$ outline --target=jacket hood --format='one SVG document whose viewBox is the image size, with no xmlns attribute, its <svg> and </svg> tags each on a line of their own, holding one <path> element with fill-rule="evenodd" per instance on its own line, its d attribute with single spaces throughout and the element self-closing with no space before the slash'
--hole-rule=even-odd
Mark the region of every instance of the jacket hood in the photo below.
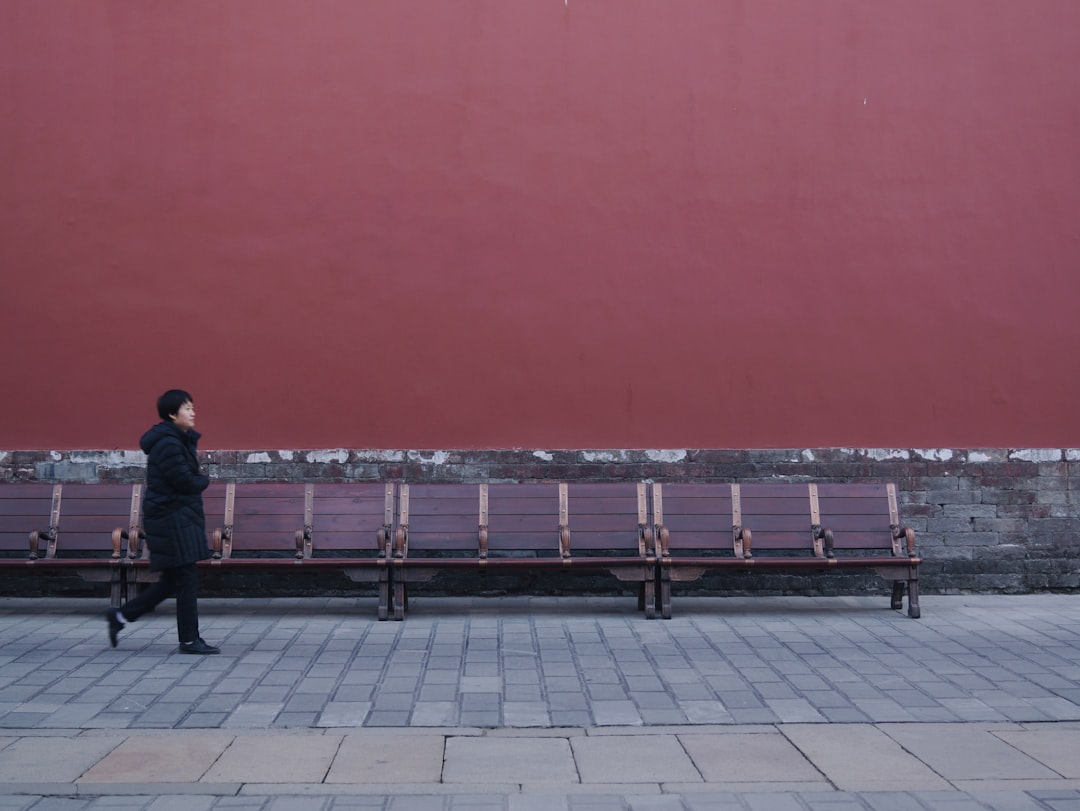
<svg viewBox="0 0 1080 811">
<path fill-rule="evenodd" d="M 151 428 L 140 439 L 140 447 L 144 453 L 149 453 L 153 446 L 166 437 L 175 437 L 183 441 L 193 444 L 197 442 L 201 435 L 193 429 L 186 432 L 175 426 L 172 422 L 162 421 Z"/>
</svg>

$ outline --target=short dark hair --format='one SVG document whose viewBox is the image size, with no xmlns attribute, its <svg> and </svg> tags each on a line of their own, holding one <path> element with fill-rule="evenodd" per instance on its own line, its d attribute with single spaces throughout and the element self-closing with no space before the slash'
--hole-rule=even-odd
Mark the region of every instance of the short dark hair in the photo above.
<svg viewBox="0 0 1080 811">
<path fill-rule="evenodd" d="M 172 389 L 167 391 L 158 398 L 157 403 L 157 409 L 159 416 L 162 420 L 168 420 L 172 417 L 178 414 L 181 407 L 188 402 L 194 402 L 192 397 L 187 391 L 176 389 Z"/>
</svg>

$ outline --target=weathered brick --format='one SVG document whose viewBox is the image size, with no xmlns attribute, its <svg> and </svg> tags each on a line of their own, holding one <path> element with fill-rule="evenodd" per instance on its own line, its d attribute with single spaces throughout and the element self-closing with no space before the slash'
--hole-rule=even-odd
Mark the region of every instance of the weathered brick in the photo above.
<svg viewBox="0 0 1080 811">
<path fill-rule="evenodd" d="M 933 504 L 950 505 L 967 504 L 971 505 L 980 503 L 982 494 L 978 491 L 969 491 L 951 490 L 947 491 L 935 490 L 926 492 L 925 497 L 926 502 Z"/>
<path fill-rule="evenodd" d="M 724 449 L 700 449 L 688 451 L 687 461 L 691 463 L 729 465 L 745 464 L 749 459 L 749 451 Z"/>
<path fill-rule="evenodd" d="M 998 513 L 1000 517 L 1026 517 L 1031 519 L 1046 518 L 1050 517 L 1050 509 L 1049 505 L 1034 504 L 998 504 Z"/>
<path fill-rule="evenodd" d="M 953 517 L 949 518 L 927 518 L 927 532 L 947 532 L 951 535 L 965 535 L 972 530 L 971 518 L 962 518 Z"/>
<path fill-rule="evenodd" d="M 969 547 L 980 546 L 992 546 L 998 544 L 1000 539 L 996 532 L 968 532 L 964 533 L 959 533 L 946 537 L 946 545 L 953 546 L 965 546 Z"/>
<path fill-rule="evenodd" d="M 1028 524 L 1026 520 L 1018 518 L 992 518 L 976 517 L 973 523 L 973 531 L 978 532 L 1015 533 L 1026 532 Z"/>
<path fill-rule="evenodd" d="M 970 519 L 981 518 L 994 518 L 998 515 L 996 505 L 976 503 L 968 503 L 954 504 L 946 503 L 943 507 L 943 516 L 946 518 L 966 518 Z"/>
<path fill-rule="evenodd" d="M 982 503 L 993 504 L 1007 504 L 1011 505 L 1018 504 L 1035 504 L 1037 496 L 1033 491 L 995 488 L 985 488 L 979 491 Z"/>
<path fill-rule="evenodd" d="M 1043 505 L 1054 505 L 1066 507 L 1069 503 L 1069 496 L 1067 492 L 1061 491 L 1039 491 L 1037 494 L 1037 503 Z"/>
</svg>

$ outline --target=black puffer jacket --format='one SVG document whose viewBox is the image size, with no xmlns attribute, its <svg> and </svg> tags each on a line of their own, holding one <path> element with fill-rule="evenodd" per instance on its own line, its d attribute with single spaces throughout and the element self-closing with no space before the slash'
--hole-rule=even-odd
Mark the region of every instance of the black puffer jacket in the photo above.
<svg viewBox="0 0 1080 811">
<path fill-rule="evenodd" d="M 200 434 L 193 430 L 184 431 L 169 421 L 162 421 L 144 434 L 140 441 L 140 447 L 148 455 L 146 492 L 143 505 L 144 526 L 151 555 L 151 569 L 157 571 L 210 558 L 206 534 L 202 493 L 209 485 L 209 478 L 200 473 L 196 451 Z"/>
</svg>

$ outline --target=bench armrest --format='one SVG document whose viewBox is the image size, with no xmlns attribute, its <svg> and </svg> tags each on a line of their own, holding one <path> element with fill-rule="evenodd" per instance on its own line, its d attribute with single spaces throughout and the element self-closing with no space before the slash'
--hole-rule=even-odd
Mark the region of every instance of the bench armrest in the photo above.
<svg viewBox="0 0 1080 811">
<path fill-rule="evenodd" d="M 912 527 L 905 526 L 903 527 L 895 525 L 892 528 L 893 538 L 896 543 L 902 540 L 906 540 L 906 551 L 909 557 L 913 558 L 917 556 L 915 546 L 915 532 Z"/>
<path fill-rule="evenodd" d="M 57 532 L 56 528 L 51 528 L 48 530 L 34 530 L 29 533 L 29 560 L 37 560 L 40 556 L 40 540 L 45 540 L 47 544 L 46 558 L 54 557 Z"/>
<path fill-rule="evenodd" d="M 753 557 L 752 550 L 752 531 L 747 527 L 736 527 L 736 537 L 741 540 L 744 559 L 750 559 Z"/>
<path fill-rule="evenodd" d="M 661 557 L 670 557 L 670 550 L 669 546 L 670 538 L 670 532 L 666 526 L 662 525 L 655 526 L 655 541 L 657 549 L 657 555 Z"/>
<path fill-rule="evenodd" d="M 312 543 L 313 527 L 309 524 L 302 529 L 295 532 L 295 545 L 296 549 L 295 554 L 296 559 L 301 560 L 311 557 Z"/>
<path fill-rule="evenodd" d="M 655 556 L 656 552 L 655 540 L 655 536 L 653 528 L 646 525 L 639 525 L 639 535 L 642 548 L 645 556 L 648 557 Z"/>
<path fill-rule="evenodd" d="M 833 531 L 816 524 L 812 526 L 813 537 L 815 544 L 815 552 L 817 552 L 820 543 L 823 548 L 823 553 L 826 558 L 830 559 L 835 558 L 834 545 L 835 543 Z"/>
</svg>

